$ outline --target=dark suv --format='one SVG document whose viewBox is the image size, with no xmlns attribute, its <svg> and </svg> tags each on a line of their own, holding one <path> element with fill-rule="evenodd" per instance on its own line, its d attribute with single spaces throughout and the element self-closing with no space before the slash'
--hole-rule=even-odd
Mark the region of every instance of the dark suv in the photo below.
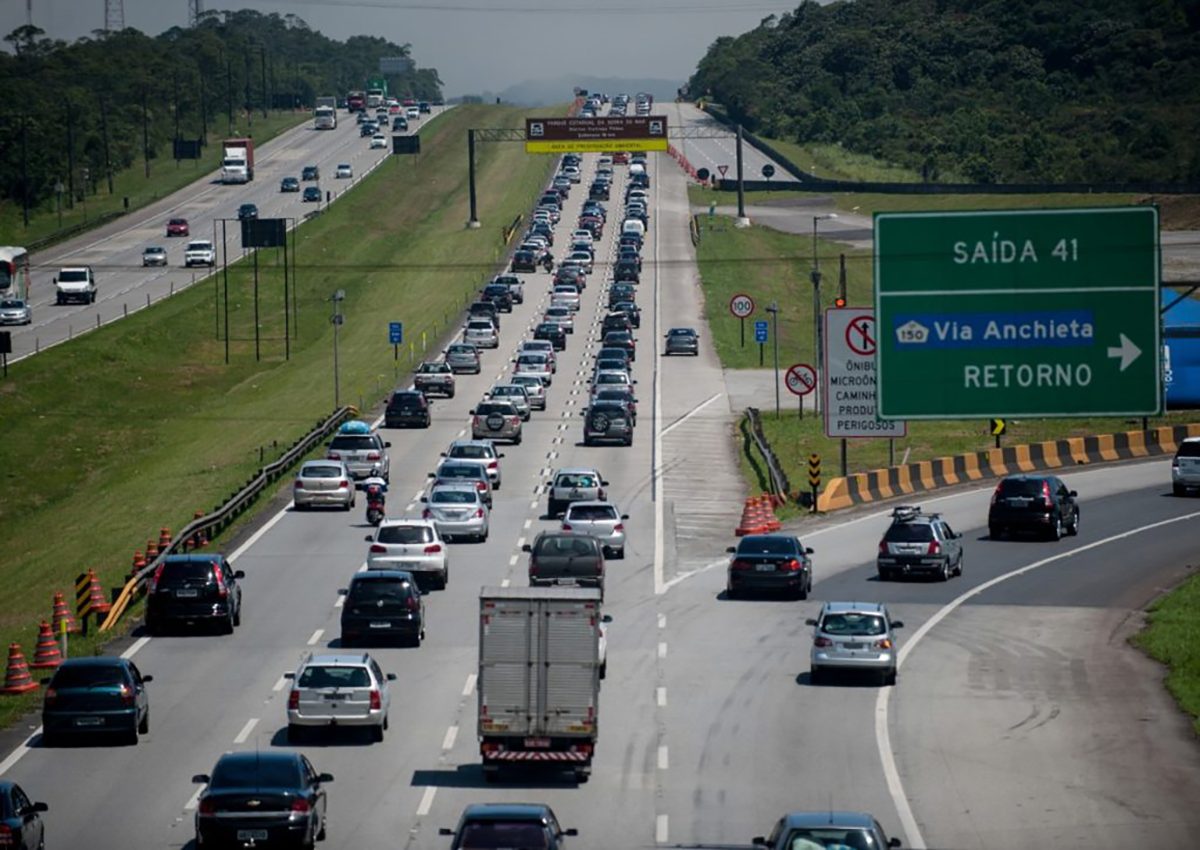
<svg viewBox="0 0 1200 850">
<path fill-rule="evenodd" d="M 994 491 L 989 510 L 988 523 L 990 538 L 997 539 L 1007 533 L 1030 531 L 1058 541 L 1064 534 L 1076 535 L 1078 531 L 1080 517 L 1076 491 L 1068 489 L 1064 482 L 1054 475 L 1024 474 L 1009 476 L 1001 480 Z"/>
<path fill-rule="evenodd" d="M 617 442 L 625 446 L 631 446 L 633 441 L 634 415 L 626 404 L 615 401 L 595 401 L 581 413 L 585 418 L 583 441 L 585 446 L 590 446 L 605 442 Z"/>
<path fill-rule="evenodd" d="M 496 305 L 498 310 L 511 313 L 513 309 L 513 298 L 508 286 L 501 284 L 490 284 L 485 287 L 481 296 L 481 300 L 490 302 Z"/>
<path fill-rule="evenodd" d="M 341 647 L 349 647 L 358 642 L 398 637 L 415 646 L 419 646 L 425 635 L 424 623 L 425 607 L 421 592 L 411 572 L 398 570 L 367 570 L 354 574 L 349 587 L 338 591 L 346 597 L 341 612 Z"/>
<path fill-rule="evenodd" d="M 549 806 L 541 804 L 513 803 L 484 803 L 469 805 L 462 814 L 457 829 L 441 828 L 438 834 L 453 837 L 450 850 L 494 850 L 498 848 L 524 847 L 563 850 L 566 846 L 565 837 L 578 835 L 575 828 L 563 829 Z"/>
<path fill-rule="evenodd" d="M 951 575 L 961 576 L 963 568 L 963 556 L 962 535 L 953 531 L 938 513 L 923 513 L 918 506 L 897 506 L 892 513 L 892 522 L 879 544 L 877 567 L 879 579 L 886 580 L 915 575 L 931 576 L 946 582 Z"/>
<path fill-rule="evenodd" d="M 238 580 L 245 577 L 243 571 L 233 569 L 221 554 L 168 554 L 158 566 L 147 588 L 145 623 L 147 633 L 158 634 L 175 624 L 215 623 L 224 633 L 232 633 L 235 626 L 240 625 L 242 593 Z"/>
<path fill-rule="evenodd" d="M 394 392 L 389 400 L 385 413 L 385 428 L 413 427 L 428 428 L 431 424 L 430 406 L 423 391 L 417 390 L 402 390 Z"/>
</svg>

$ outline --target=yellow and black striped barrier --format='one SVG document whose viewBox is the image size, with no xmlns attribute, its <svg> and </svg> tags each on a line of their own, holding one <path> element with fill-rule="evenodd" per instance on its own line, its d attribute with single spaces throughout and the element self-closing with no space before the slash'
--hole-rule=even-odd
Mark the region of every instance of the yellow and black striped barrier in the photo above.
<svg viewBox="0 0 1200 850">
<path fill-rule="evenodd" d="M 1175 453 L 1183 438 L 1200 436 L 1200 423 L 1032 443 L 938 458 L 830 479 L 817 501 L 817 510 L 824 512 L 963 483 L 1031 471 L 1120 461 Z"/>
</svg>

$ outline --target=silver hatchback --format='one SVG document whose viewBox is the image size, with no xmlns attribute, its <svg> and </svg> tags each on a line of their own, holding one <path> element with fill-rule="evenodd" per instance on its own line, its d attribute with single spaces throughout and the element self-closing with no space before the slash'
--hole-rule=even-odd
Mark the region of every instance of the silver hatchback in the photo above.
<svg viewBox="0 0 1200 850">
<path fill-rule="evenodd" d="M 381 741 L 388 726 L 388 714 L 390 707 L 390 682 L 396 679 L 395 674 L 384 674 L 375 660 L 368 654 L 313 654 L 309 653 L 295 672 L 285 673 L 285 678 L 292 680 L 287 705 L 288 738 L 290 743 L 297 743 L 304 731 L 320 728 L 333 728 L 341 726 L 368 728 L 374 740 Z"/>
<path fill-rule="evenodd" d="M 295 509 L 299 511 L 310 507 L 331 505 L 350 511 L 356 504 L 356 488 L 352 477 L 346 466 L 341 461 L 319 460 L 305 462 L 298 473 L 293 486 L 293 501 Z"/>
<path fill-rule="evenodd" d="M 489 510 L 477 488 L 469 483 L 444 483 L 433 486 L 428 494 L 420 499 L 426 506 L 423 512 L 423 518 L 432 520 L 444 539 L 469 538 L 478 542 L 486 542 L 489 535 Z"/>
<path fill-rule="evenodd" d="M 445 353 L 445 359 L 454 373 L 466 373 L 479 374 L 481 370 L 481 357 L 478 347 L 469 343 L 457 343 L 449 346 Z"/>
<path fill-rule="evenodd" d="M 562 530 L 597 537 L 604 547 L 606 556 L 622 560 L 625 556 L 626 535 L 624 521 L 629 519 L 629 515 L 620 513 L 614 504 L 602 501 L 581 501 L 569 503 L 562 521 Z"/>
<path fill-rule="evenodd" d="M 490 399 L 510 401 L 515 406 L 523 421 L 528 421 L 531 417 L 532 405 L 529 395 L 524 386 L 514 383 L 494 385 L 488 393 Z"/>
<path fill-rule="evenodd" d="M 833 671 L 865 671 L 877 674 L 884 684 L 892 685 L 896 682 L 898 653 L 894 630 L 903 627 L 903 623 L 892 619 L 886 606 L 882 603 L 825 602 L 817 619 L 809 619 L 805 622 L 815 628 L 810 658 L 810 683 L 819 684 Z"/>
</svg>

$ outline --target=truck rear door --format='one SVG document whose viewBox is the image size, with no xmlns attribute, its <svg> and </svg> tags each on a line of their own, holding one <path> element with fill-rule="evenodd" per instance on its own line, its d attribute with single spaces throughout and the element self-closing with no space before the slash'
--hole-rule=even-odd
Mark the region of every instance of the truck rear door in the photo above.
<svg viewBox="0 0 1200 850">
<path fill-rule="evenodd" d="M 538 708 L 540 732 L 544 735 L 594 735 L 596 730 L 596 700 L 598 692 L 598 650 L 599 604 L 589 601 L 543 600 L 539 606 L 539 662 L 536 666 L 543 674 L 538 684 Z"/>
<path fill-rule="evenodd" d="M 504 599 L 491 599 L 482 601 L 480 635 L 479 709 L 480 734 L 528 735 L 534 732 L 534 697 L 536 693 L 535 633 L 536 629 L 535 603 L 528 600 Z"/>
</svg>

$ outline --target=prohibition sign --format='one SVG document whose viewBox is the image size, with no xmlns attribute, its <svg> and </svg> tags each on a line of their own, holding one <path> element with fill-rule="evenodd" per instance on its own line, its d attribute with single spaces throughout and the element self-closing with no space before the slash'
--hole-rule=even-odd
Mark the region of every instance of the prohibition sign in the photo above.
<svg viewBox="0 0 1200 850">
<path fill-rule="evenodd" d="M 785 384 L 788 390 L 798 396 L 807 395 L 815 389 L 817 381 L 815 369 L 810 364 L 799 363 L 788 368 L 785 378 Z"/>
<path fill-rule="evenodd" d="M 876 350 L 875 325 L 874 316 L 858 316 L 851 320 L 845 329 L 845 339 L 851 350 L 856 354 L 862 356 L 873 356 Z"/>
</svg>

